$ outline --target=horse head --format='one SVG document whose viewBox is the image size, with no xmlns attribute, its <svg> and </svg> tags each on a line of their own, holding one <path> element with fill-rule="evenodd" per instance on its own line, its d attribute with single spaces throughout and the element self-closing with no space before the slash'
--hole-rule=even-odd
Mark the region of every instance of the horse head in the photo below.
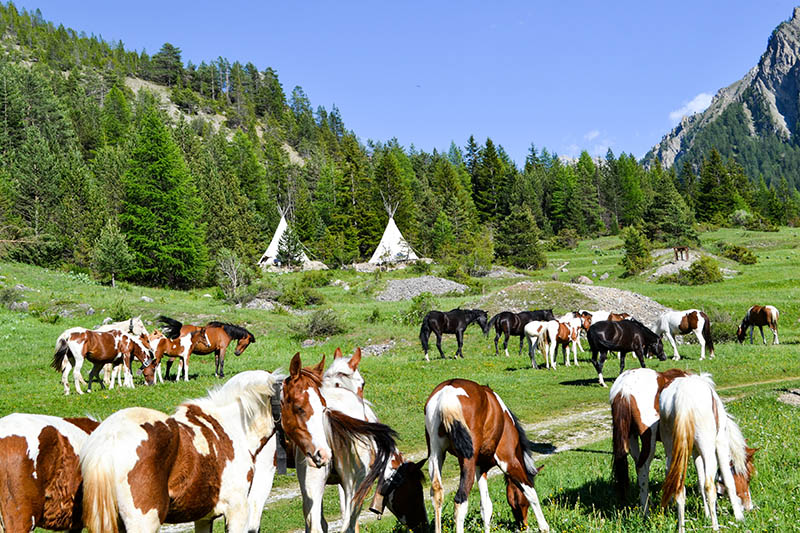
<svg viewBox="0 0 800 533">
<path fill-rule="evenodd" d="M 357 347 L 350 358 L 344 358 L 340 348 L 336 349 L 333 356 L 334 360 L 323 376 L 323 380 L 326 386 L 340 387 L 349 390 L 357 395 L 363 400 L 363 390 L 365 382 L 358 369 L 362 355 L 360 347 Z"/>
<path fill-rule="evenodd" d="M 477 321 L 484 335 L 487 335 L 489 330 L 488 317 L 487 312 L 483 310 L 479 309 L 473 309 L 472 312 L 473 316 L 473 320 Z"/>
<path fill-rule="evenodd" d="M 299 352 L 291 359 L 290 374 L 284 381 L 281 398 L 281 422 L 284 432 L 309 459 L 319 468 L 328 464 L 333 454 L 327 441 L 325 424 L 327 407 L 326 402 L 320 391 L 322 379 L 325 357 L 314 367 L 303 368 Z"/>
<path fill-rule="evenodd" d="M 380 502 L 379 509 L 370 507 L 372 511 L 380 515 L 384 504 L 397 517 L 398 521 L 416 533 L 422 533 L 427 532 L 428 520 L 423 487 L 425 476 L 422 468 L 426 459 L 416 462 L 406 461 L 400 465 L 390 479 L 379 488 L 380 498 L 375 498 Z"/>
<path fill-rule="evenodd" d="M 742 320 L 742 323 L 738 326 L 736 334 L 737 340 L 740 344 L 743 343 L 746 337 L 746 333 L 749 322 L 747 316 Z"/>
<path fill-rule="evenodd" d="M 238 339 L 237 345 L 234 354 L 238 356 L 251 344 L 255 344 L 255 336 L 250 332 L 245 329 L 246 335 Z"/>
<path fill-rule="evenodd" d="M 133 335 L 123 334 L 124 338 L 123 340 L 129 344 L 124 351 L 130 353 L 141 362 L 141 367 L 137 373 L 143 376 L 147 385 L 153 385 L 155 382 L 155 369 L 157 364 L 156 359 L 151 349 L 147 336 L 143 334 L 137 337 Z"/>
</svg>

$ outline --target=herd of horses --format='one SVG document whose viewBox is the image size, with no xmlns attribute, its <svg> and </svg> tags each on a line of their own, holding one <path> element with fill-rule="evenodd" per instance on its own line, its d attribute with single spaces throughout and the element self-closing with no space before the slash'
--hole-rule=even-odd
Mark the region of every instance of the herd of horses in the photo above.
<svg viewBox="0 0 800 533">
<path fill-rule="evenodd" d="M 139 407 L 123 408 L 102 421 L 16 413 L 0 418 L 0 526 L 9 533 L 40 528 L 90 532 L 157 531 L 163 523 L 194 522 L 196 531 L 211 531 L 215 519 L 223 516 L 227 531 L 256 532 L 282 456 L 296 470 L 302 496 L 306 532 L 327 532 L 322 503 L 326 484 L 338 485 L 343 532 L 358 531 L 358 517 L 373 484 L 376 490 L 368 508 L 380 516 L 387 507 L 401 523 L 416 532 L 429 529 L 423 486 L 425 461 L 427 466 L 436 533 L 441 533 L 444 498 L 442 467 L 447 453 L 457 457 L 461 474 L 455 497 L 455 533 L 463 533 L 470 490 L 478 482 L 484 531 L 490 533 L 493 508 L 486 473 L 496 465 L 506 478 L 506 496 L 515 519 L 526 529 L 531 509 L 541 532 L 550 530 L 534 485 L 540 470 L 533 458 L 533 447 L 520 421 L 493 389 L 465 379 L 449 379 L 434 387 L 423 408 L 428 457 L 417 462 L 407 460 L 398 447 L 394 430 L 381 422 L 364 396 L 365 381 L 359 370 L 360 348 L 347 358 L 337 349 L 327 370 L 324 355 L 317 365 L 303 366 L 298 352 L 290 361 L 288 376 L 261 370 L 242 371 L 201 398 L 181 403 L 172 414 Z M 696 375 L 677 369 L 660 372 L 645 368 L 645 355 L 666 359 L 660 337 L 666 335 L 679 359 L 674 336 L 694 332 L 701 344 L 701 357 L 715 357 L 709 318 L 700 310 L 665 313 L 651 330 L 629 315 L 580 310 L 555 319 L 550 309 L 523 313 L 501 312 L 490 320 L 480 309 L 428 313 L 419 334 L 427 353 L 427 334 L 435 333 L 441 355 L 441 335 L 458 329 L 459 357 L 466 325 L 477 321 L 485 334 L 495 326 L 495 344 L 505 334 L 504 351 L 512 334 L 529 339 L 531 360 L 541 347 L 547 367 L 555 369 L 556 349 L 561 345 L 567 365 L 571 348 L 576 365 L 581 331 L 585 331 L 601 385 L 603 364 L 609 351 L 620 351 L 621 372 L 610 391 L 613 426 L 613 475 L 622 503 L 629 487 L 627 454 L 635 461 L 642 512 L 648 513 L 649 469 L 658 439 L 665 445 L 667 470 L 661 497 L 663 507 L 676 500 L 680 532 L 684 531 L 686 474 L 689 456 L 694 456 L 706 515 L 717 530 L 715 479 L 721 481 L 738 521 L 753 505 L 749 488 L 755 450 L 748 448 L 737 424 L 727 413 L 708 374 Z M 58 337 L 52 366 L 61 371 L 65 393 L 69 393 L 67 377 L 71 369 L 77 392 L 84 383 L 80 371 L 84 359 L 93 364 L 88 388 L 107 364 L 110 387 L 120 367 L 127 386 L 133 386 L 133 359 L 148 384 L 158 380 L 162 356 L 178 360 L 185 380 L 191 353 L 215 353 L 215 375 L 223 377 L 225 349 L 235 340 L 237 356 L 256 338 L 243 327 L 217 322 L 195 327 L 161 316 L 162 330 L 148 335 L 139 317 L 93 330 L 71 328 Z M 771 306 L 749 308 L 736 334 L 741 343 L 757 327 L 770 326 L 777 344 L 778 310 Z M 633 351 L 643 368 L 624 371 L 624 354 Z"/>
</svg>

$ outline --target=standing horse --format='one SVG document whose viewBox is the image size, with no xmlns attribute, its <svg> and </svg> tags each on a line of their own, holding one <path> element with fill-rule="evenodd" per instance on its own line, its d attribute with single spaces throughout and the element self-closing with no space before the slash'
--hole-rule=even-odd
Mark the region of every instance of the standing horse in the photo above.
<svg viewBox="0 0 800 533">
<path fill-rule="evenodd" d="M 91 533 L 115 533 L 119 531 L 156 532 L 162 524 L 194 521 L 196 532 L 211 532 L 214 518 L 224 516 L 227 532 L 255 531 L 249 518 L 253 513 L 250 499 L 264 495 L 254 493 L 250 483 L 259 477 L 260 455 L 265 452 L 265 444 L 274 436 L 275 428 L 270 407 L 271 398 L 276 392 L 280 376 L 256 369 L 240 373 L 210 392 L 207 397 L 182 403 L 171 417 L 151 409 L 135 407 L 121 410 L 108 417 L 92 434 L 81 451 L 81 468 L 84 480 L 83 519 Z"/>
<path fill-rule="evenodd" d="M 154 368 L 152 352 L 143 342 L 144 337 L 138 337 L 120 331 L 102 332 L 97 332 L 90 330 L 72 332 L 66 339 L 60 338 L 51 365 L 54 369 L 62 371 L 62 383 L 66 395 L 69 395 L 68 375 L 74 364 L 73 378 L 76 391 L 81 394 L 80 382 L 84 382 L 80 372 L 85 358 L 94 364 L 90 373 L 87 391 L 91 393 L 91 385 L 93 380 L 100 381 L 98 377 L 99 372 L 107 363 L 125 365 L 126 381 L 133 389 L 133 380 L 128 381 L 130 370 L 130 360 L 131 354 L 141 362 L 146 383 L 151 386 L 154 382 Z"/>
<path fill-rule="evenodd" d="M 488 317 L 485 311 L 478 309 L 461 310 L 457 308 L 448 312 L 430 311 L 423 319 L 419 336 L 425 355 L 425 360 L 429 362 L 428 349 L 428 344 L 431 331 L 436 335 L 436 344 L 442 358 L 445 357 L 441 347 L 442 333 L 455 333 L 458 345 L 455 357 L 463 357 L 462 351 L 464 330 L 473 322 L 478 322 L 485 336 L 488 332 Z"/>
<path fill-rule="evenodd" d="M 777 308 L 771 305 L 763 306 L 753 305 L 747 312 L 740 325 L 737 330 L 737 340 L 741 343 L 745 341 L 747 327 L 750 327 L 750 336 L 751 344 L 753 344 L 753 334 L 754 326 L 758 326 L 760 330 L 764 344 L 767 345 L 762 326 L 767 325 L 772 331 L 774 336 L 773 340 L 773 344 L 779 344 L 778 333 L 778 326 L 779 312 Z"/>
<path fill-rule="evenodd" d="M 0 521 L 6 533 L 27 533 L 35 527 L 53 530 L 67 530 L 78 533 L 82 530 L 80 486 L 82 480 L 78 455 L 89 434 L 100 423 L 88 418 L 61 418 L 44 415 L 13 413 L 0 419 Z"/>
<path fill-rule="evenodd" d="M 489 533 L 492 511 L 492 503 L 488 492 L 487 473 L 496 464 L 504 472 L 509 487 L 507 497 L 516 517 L 521 518 L 527 530 L 527 506 L 532 506 L 540 531 L 549 531 L 534 485 L 535 477 L 541 469 L 535 466 L 532 454 L 532 446 L 516 416 L 508 409 L 498 395 L 488 387 L 463 379 L 451 379 L 440 384 L 433 390 L 425 405 L 425 426 L 431 484 L 431 492 L 435 514 L 436 533 L 442 533 L 441 516 L 444 497 L 441 470 L 447 451 L 458 458 L 461 472 L 459 486 L 455 496 L 455 511 L 456 533 L 463 533 L 468 504 L 468 494 L 477 479 L 481 498 L 481 510 L 485 533 Z"/>
<path fill-rule="evenodd" d="M 169 356 L 168 366 L 175 357 L 179 358 L 181 365 L 176 375 L 176 381 L 180 380 L 181 370 L 183 370 L 184 380 L 189 382 L 188 371 L 188 361 L 190 356 L 200 343 L 209 344 L 206 334 L 205 327 L 200 329 L 186 334 L 183 334 L 174 339 L 166 338 L 162 332 L 156 330 L 149 336 L 149 341 L 154 353 L 156 368 L 156 379 L 163 383 L 163 379 L 161 376 L 161 361 L 164 355 Z M 169 373 L 167 369 L 166 375 L 169 380 Z"/>
<path fill-rule="evenodd" d="M 702 311 L 695 309 L 681 311 L 672 311 L 662 314 L 657 320 L 653 329 L 654 333 L 660 336 L 665 334 L 672 345 L 674 352 L 673 360 L 680 360 L 680 356 L 677 349 L 674 337 L 677 334 L 686 335 L 693 332 L 697 338 L 701 348 L 700 360 L 705 359 L 705 353 L 706 345 L 708 345 L 710 358 L 714 358 L 714 347 L 710 329 L 710 321 L 707 315 Z"/>
<path fill-rule="evenodd" d="M 725 409 L 708 374 L 693 375 L 677 378 L 661 391 L 659 402 L 659 431 L 665 447 L 667 473 L 662 489 L 661 506 L 666 507 L 674 497 L 678 507 L 678 532 L 683 533 L 685 529 L 685 478 L 690 454 L 694 456 L 706 516 L 711 516 L 713 531 L 719 529 L 716 511 L 716 491 L 715 478 L 718 466 L 730 499 L 736 520 L 740 521 L 744 518 L 742 508 L 752 509 L 749 485 L 754 472 L 752 457 L 755 451 L 747 447 L 739 427 Z"/>
<path fill-rule="evenodd" d="M 227 323 L 212 321 L 205 326 L 207 343 L 203 342 L 197 344 L 192 353 L 204 355 L 214 352 L 215 356 L 215 377 L 224 377 L 224 361 L 227 348 L 230 342 L 236 340 L 237 344 L 234 354 L 238 356 L 251 344 L 255 343 L 255 338 L 253 334 L 243 327 Z M 167 338 L 174 339 L 185 334 L 202 329 L 204 326 L 185 325 L 178 321 L 162 315 L 158 318 L 162 325 L 162 330 Z M 172 359 L 167 362 L 166 374 L 169 375 Z"/>
<path fill-rule="evenodd" d="M 503 345 L 506 357 L 510 357 L 507 348 L 510 336 L 520 336 L 520 342 L 519 355 L 521 356 L 524 338 L 525 338 L 524 327 L 528 322 L 535 320 L 539 320 L 543 321 L 555 319 L 551 309 L 543 310 L 525 311 L 518 313 L 507 311 L 500 312 L 492 317 L 489 321 L 486 330 L 487 335 L 490 328 L 494 325 L 496 333 L 494 340 L 495 349 L 496 351 L 495 356 L 499 355 L 498 346 L 498 340 L 501 335 L 505 335 Z"/>
<path fill-rule="evenodd" d="M 324 530 L 322 514 L 322 494 L 318 487 L 323 486 L 333 470 L 339 476 L 346 500 L 343 516 L 343 531 L 354 532 L 363 501 L 373 482 L 385 472 L 395 446 L 393 429 L 383 424 L 361 420 L 336 409 L 340 406 L 355 414 L 364 409 L 362 401 L 353 392 L 343 388 L 328 388 L 324 395 L 322 379 L 325 357 L 314 367 L 303 368 L 298 352 L 290 363 L 290 375 L 284 380 L 281 398 L 281 424 L 286 435 L 296 446 L 297 473 L 301 489 L 307 532 L 320 533 Z M 338 403 L 329 407 L 327 397 L 334 397 Z"/>
<path fill-rule="evenodd" d="M 583 314 L 579 311 L 572 311 L 574 312 L 569 312 L 556 320 L 566 323 L 572 328 L 576 328 L 580 331 L 587 332 L 592 322 L 592 318 L 587 314 Z M 576 348 L 580 349 L 581 353 L 585 351 L 580 342 L 580 337 L 579 335 L 573 344 L 573 350 L 576 354 Z"/>
<path fill-rule="evenodd" d="M 593 323 L 588 332 L 587 337 L 592 353 L 592 362 L 597 372 L 600 385 L 606 386 L 602 373 L 603 366 L 607 357 L 608 351 L 618 351 L 620 355 L 620 373 L 624 371 L 625 357 L 628 352 L 633 351 L 639 360 L 641 367 L 645 367 L 644 357 L 648 353 L 655 355 L 662 361 L 666 360 L 660 337 L 634 318 L 616 322 L 604 321 Z"/>
</svg>

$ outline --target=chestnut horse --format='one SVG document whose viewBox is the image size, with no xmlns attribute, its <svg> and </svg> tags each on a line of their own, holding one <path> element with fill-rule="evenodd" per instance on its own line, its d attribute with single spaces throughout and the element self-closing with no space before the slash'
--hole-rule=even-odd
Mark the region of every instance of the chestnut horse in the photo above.
<svg viewBox="0 0 800 533">
<path fill-rule="evenodd" d="M 270 403 L 281 377 L 261 370 L 242 372 L 210 392 L 207 397 L 182 403 L 171 417 L 151 409 L 134 407 L 121 410 L 108 417 L 90 436 L 80 453 L 83 479 L 83 516 L 85 524 L 92 533 L 116 533 L 120 530 L 140 533 L 157 532 L 161 524 L 194 521 L 196 532 L 211 532 L 215 517 L 224 517 L 227 531 L 256 531 L 249 518 L 255 513 L 250 499 L 263 497 L 263 492 L 253 490 L 250 485 L 261 476 L 257 469 L 264 463 L 259 460 L 275 430 Z"/>
<path fill-rule="evenodd" d="M 685 532 L 685 479 L 690 455 L 694 456 L 706 516 L 710 515 L 713 530 L 719 530 L 716 508 L 716 492 L 715 477 L 719 468 L 736 520 L 740 521 L 744 518 L 742 508 L 749 509 L 753 507 L 749 486 L 754 470 L 752 458 L 755 451 L 747 447 L 739 426 L 727 412 L 708 374 L 679 377 L 661 391 L 659 399 L 659 431 L 665 448 L 667 473 L 662 489 L 661 506 L 666 507 L 674 497 L 678 507 L 678 532 Z"/>
<path fill-rule="evenodd" d="M 499 355 L 498 348 L 498 340 L 501 334 L 504 335 L 504 339 L 503 346 L 506 357 L 509 357 L 507 346 L 510 336 L 520 336 L 520 343 L 519 354 L 521 357 L 525 335 L 524 328 L 527 323 L 534 320 L 546 321 L 555 319 L 551 309 L 542 310 L 526 311 L 517 313 L 506 311 L 501 312 L 493 316 L 489 321 L 486 330 L 486 334 L 494 325 L 496 333 L 494 340 L 495 350 L 495 356 Z"/>
<path fill-rule="evenodd" d="M 78 454 L 89 435 L 100 423 L 88 418 L 62 418 L 44 415 L 13 413 L 0 419 L 0 521 L 6 533 L 28 533 L 33 527 L 54 530 L 67 530 L 78 533 L 82 530 L 80 486 L 82 481 Z"/>
<path fill-rule="evenodd" d="M 228 345 L 234 340 L 238 341 L 234 354 L 238 356 L 251 344 L 255 343 L 255 338 L 253 334 L 243 327 L 227 323 L 212 321 L 205 326 L 207 342 L 201 342 L 196 345 L 192 353 L 204 355 L 214 352 L 215 356 L 215 377 L 224 377 L 224 363 L 225 355 Z M 202 329 L 204 326 L 185 325 L 178 321 L 162 315 L 159 319 L 163 326 L 162 331 L 168 339 L 175 339 L 188 333 Z M 168 376 L 173 359 L 172 356 L 167 363 L 166 373 Z"/>
<path fill-rule="evenodd" d="M 355 532 L 358 517 L 363 501 L 373 482 L 385 472 L 395 448 L 394 431 L 385 424 L 361 420 L 345 413 L 364 413 L 364 402 L 353 392 L 342 387 L 327 388 L 324 395 L 322 380 L 325 356 L 315 367 L 303 368 L 298 352 L 291 360 L 290 375 L 284 380 L 281 398 L 281 424 L 287 437 L 296 447 L 295 455 L 303 501 L 307 532 L 320 533 L 324 530 L 322 514 L 322 495 L 319 487 L 324 485 L 333 470 L 338 474 L 346 500 L 342 531 Z"/>
<path fill-rule="evenodd" d="M 447 451 L 458 458 L 461 472 L 459 487 L 455 497 L 455 511 L 456 533 L 463 533 L 469 492 L 477 479 L 481 498 L 481 511 L 485 532 L 489 533 L 492 511 L 492 505 L 488 489 L 487 473 L 495 464 L 502 470 L 508 483 L 507 496 L 515 516 L 522 521 L 527 529 L 527 506 L 532 506 L 540 531 L 549 531 L 534 485 L 535 477 L 541 469 L 535 466 L 532 454 L 532 445 L 519 421 L 492 389 L 464 379 L 451 379 L 440 384 L 433 390 L 425 405 L 425 426 L 431 484 L 431 492 L 435 514 L 436 533 L 442 533 L 441 517 L 444 498 L 441 470 Z"/>
<path fill-rule="evenodd" d="M 145 336 L 139 337 L 121 331 L 99 332 L 88 330 L 74 331 L 66 338 L 60 338 L 51 365 L 54 369 L 62 371 L 62 383 L 66 395 L 69 395 L 68 375 L 74 364 L 73 376 L 75 388 L 79 394 L 83 394 L 79 383 L 84 381 L 80 372 L 84 359 L 88 359 L 94 365 L 90 373 L 87 389 L 90 393 L 93 380 L 100 381 L 98 375 L 103 366 L 109 363 L 125 365 L 126 383 L 130 374 L 131 355 L 140 360 L 147 385 L 154 384 L 154 370 L 152 351 L 144 343 L 148 341 Z M 129 387 L 133 388 L 133 380 L 130 376 Z"/>
<path fill-rule="evenodd" d="M 737 330 L 737 339 L 741 344 L 745 340 L 747 328 L 750 327 L 750 336 L 751 344 L 753 344 L 753 334 L 754 326 L 758 326 L 760 330 L 764 344 L 767 345 L 762 326 L 767 325 L 772 331 L 774 336 L 773 340 L 773 344 L 779 344 L 778 333 L 778 327 L 779 311 L 775 307 L 770 305 L 764 306 L 753 305 L 747 312 L 740 325 Z"/>
</svg>

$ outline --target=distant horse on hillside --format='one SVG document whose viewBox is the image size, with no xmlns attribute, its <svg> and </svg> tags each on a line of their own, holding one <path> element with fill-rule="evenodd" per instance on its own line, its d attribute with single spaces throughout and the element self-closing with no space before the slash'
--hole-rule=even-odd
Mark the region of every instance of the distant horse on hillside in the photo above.
<svg viewBox="0 0 800 533">
<path fill-rule="evenodd" d="M 520 341 L 519 354 L 521 357 L 525 335 L 524 328 L 527 323 L 534 320 L 546 321 L 555 319 L 551 309 L 544 310 L 524 311 L 516 313 L 509 311 L 504 311 L 497 314 L 492 317 L 489 322 L 486 330 L 487 334 L 490 329 L 494 325 L 496 333 L 494 340 L 495 350 L 495 356 L 499 355 L 498 346 L 498 340 L 501 334 L 504 335 L 504 340 L 503 345 L 506 357 L 510 357 L 507 348 L 510 336 L 520 336 Z"/>
<path fill-rule="evenodd" d="M 767 344 L 762 327 L 767 324 L 774 334 L 773 344 L 779 344 L 778 333 L 778 327 L 779 311 L 775 307 L 770 305 L 764 306 L 753 305 L 747 312 L 740 325 L 737 330 L 737 338 L 740 344 L 744 342 L 747 328 L 750 327 L 750 336 L 751 344 L 753 344 L 753 332 L 754 326 L 758 326 L 760 330 L 764 344 Z"/>
<path fill-rule="evenodd" d="M 213 321 L 204 326 L 188 325 L 162 315 L 158 318 L 162 325 L 162 330 L 166 337 L 172 339 L 205 328 L 208 343 L 202 341 L 195 346 L 192 353 L 204 355 L 214 352 L 215 356 L 215 376 L 224 378 L 224 363 L 226 350 L 230 342 L 236 339 L 237 345 L 234 354 L 238 356 L 251 344 L 255 343 L 255 336 L 245 328 L 232 324 Z M 169 375 L 172 359 L 167 362 L 166 374 Z"/>
<path fill-rule="evenodd" d="M 441 347 L 442 333 L 454 333 L 457 339 L 458 347 L 455 357 L 463 357 L 462 351 L 464 330 L 473 322 L 478 322 L 484 334 L 488 334 L 488 317 L 485 311 L 478 309 L 455 309 L 447 312 L 431 311 L 423 318 L 419 337 L 425 354 L 425 360 L 429 362 L 428 349 L 428 344 L 431 331 L 436 335 L 436 344 L 442 358 L 445 357 Z"/>
</svg>

